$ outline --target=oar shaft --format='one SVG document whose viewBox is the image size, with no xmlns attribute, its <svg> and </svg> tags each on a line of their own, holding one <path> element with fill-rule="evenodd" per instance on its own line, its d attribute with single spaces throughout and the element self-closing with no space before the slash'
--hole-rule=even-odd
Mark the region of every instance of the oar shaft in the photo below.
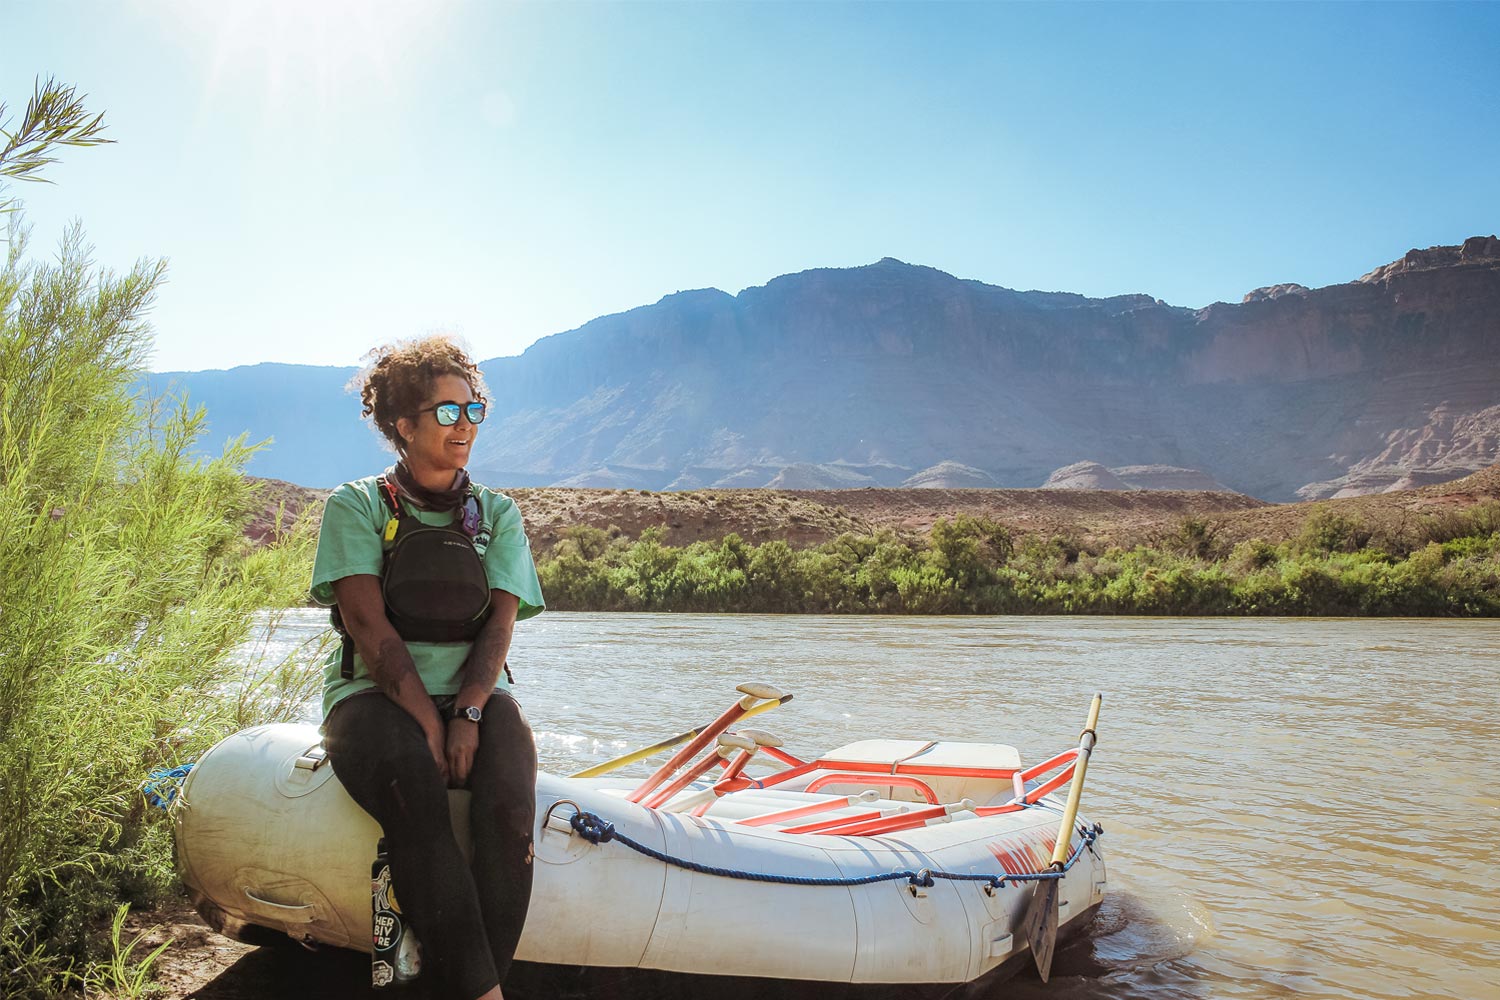
<svg viewBox="0 0 1500 1000">
<path fill-rule="evenodd" d="M 705 729 L 707 725 L 694 728 L 646 747 L 641 748 L 573 773 L 572 778 L 587 778 L 600 776 L 648 758 L 696 737 Z"/>
<path fill-rule="evenodd" d="M 779 698 L 766 701 L 754 706 L 746 711 L 741 717 L 742 719 L 751 717 L 776 708 L 789 702 L 793 698 L 793 694 L 787 694 Z"/>
<path fill-rule="evenodd" d="M 742 750 L 728 765 L 718 779 L 719 782 L 727 781 L 738 777 L 753 756 L 755 751 L 746 751 Z"/>
<path fill-rule="evenodd" d="M 711 748 L 709 753 L 675 778 L 658 789 L 641 801 L 649 808 L 659 808 L 675 795 L 712 768 L 719 762 L 717 752 Z"/>
<path fill-rule="evenodd" d="M 574 778 L 589 778 L 603 775 L 646 759 L 694 738 L 701 734 L 710 724 L 705 724 L 652 744 L 570 774 Z M 788 694 L 781 698 L 761 703 L 746 711 L 740 718 L 747 718 L 775 708 L 790 701 L 794 695 Z"/>
<path fill-rule="evenodd" d="M 723 787 L 725 783 L 733 781 L 737 778 L 748 762 L 754 755 L 755 751 L 741 750 L 732 761 L 727 760 L 723 761 L 726 766 L 722 774 L 710 789 L 712 796 L 700 805 L 693 808 L 690 813 L 695 816 L 703 815 L 725 791 Z"/>
<path fill-rule="evenodd" d="M 1051 860 L 1051 867 L 1059 868 L 1066 863 L 1070 851 L 1073 825 L 1079 808 L 1087 766 L 1096 738 L 1095 732 L 1102 703 L 1102 694 L 1096 694 L 1092 701 L 1086 725 L 1080 736 L 1078 755 L 1075 762 L 1073 778 L 1060 826 L 1056 844 Z"/>
<path fill-rule="evenodd" d="M 746 714 L 755 703 L 754 696 L 745 695 L 705 728 L 684 747 L 680 749 L 648 779 L 626 797 L 628 802 L 641 802 L 668 780 L 680 768 L 695 757 L 718 736 Z"/>
</svg>

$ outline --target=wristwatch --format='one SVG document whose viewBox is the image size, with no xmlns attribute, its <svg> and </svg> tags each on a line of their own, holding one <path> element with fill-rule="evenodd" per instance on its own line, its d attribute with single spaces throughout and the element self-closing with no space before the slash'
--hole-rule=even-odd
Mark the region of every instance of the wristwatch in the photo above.
<svg viewBox="0 0 1500 1000">
<path fill-rule="evenodd" d="M 476 724 L 481 722 L 482 718 L 482 711 L 479 707 L 471 706 L 455 706 L 452 713 L 451 718 L 456 719 L 465 719 Z"/>
</svg>

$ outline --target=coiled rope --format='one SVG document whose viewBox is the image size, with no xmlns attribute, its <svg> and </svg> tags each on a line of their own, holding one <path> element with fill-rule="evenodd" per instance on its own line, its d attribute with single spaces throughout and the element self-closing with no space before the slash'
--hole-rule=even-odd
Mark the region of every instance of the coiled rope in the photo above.
<svg viewBox="0 0 1500 1000">
<path fill-rule="evenodd" d="M 809 886 L 857 886 L 904 879 L 913 887 L 932 887 L 937 879 L 986 883 L 990 889 L 1000 889 L 1008 883 L 1038 882 L 1062 879 L 1080 856 L 1104 833 L 1100 824 L 1078 829 L 1083 839 L 1060 870 L 1031 873 L 1011 873 L 1003 869 L 999 874 L 962 873 L 924 868 L 919 870 L 900 870 L 863 876 L 823 877 L 756 872 L 708 865 L 670 855 L 640 843 L 594 813 L 580 810 L 570 817 L 570 827 L 591 844 L 616 842 L 655 860 L 706 875 L 761 882 Z"/>
<path fill-rule="evenodd" d="M 168 769 L 156 769 L 149 772 L 147 781 L 140 788 L 148 803 L 163 810 L 168 810 L 180 791 L 184 781 L 194 766 L 193 762 Z"/>
</svg>

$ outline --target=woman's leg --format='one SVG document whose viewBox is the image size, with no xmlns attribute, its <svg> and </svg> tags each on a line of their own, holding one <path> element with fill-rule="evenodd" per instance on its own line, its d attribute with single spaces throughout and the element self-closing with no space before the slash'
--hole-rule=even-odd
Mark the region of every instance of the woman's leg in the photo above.
<svg viewBox="0 0 1500 1000">
<path fill-rule="evenodd" d="M 531 896 L 533 869 L 533 828 L 535 812 L 536 753 L 531 730 L 516 701 L 508 694 L 495 692 L 484 708 L 478 747 L 469 782 L 472 794 L 471 824 L 474 846 L 474 873 L 495 970 L 503 983 L 521 934 Z"/>
<path fill-rule="evenodd" d="M 324 722 L 325 746 L 334 771 L 352 798 L 380 823 L 386 841 L 397 897 L 403 912 L 409 915 L 421 941 L 424 965 L 456 1000 L 474 1000 L 496 987 L 499 982 L 485 937 L 479 901 L 472 878 L 452 833 L 447 792 L 418 723 L 404 710 L 381 694 L 360 694 L 337 704 Z"/>
</svg>

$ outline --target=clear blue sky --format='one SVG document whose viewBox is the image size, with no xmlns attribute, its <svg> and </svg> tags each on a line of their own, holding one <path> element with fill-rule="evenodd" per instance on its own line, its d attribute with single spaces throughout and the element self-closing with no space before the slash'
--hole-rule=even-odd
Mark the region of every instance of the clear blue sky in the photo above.
<svg viewBox="0 0 1500 1000">
<path fill-rule="evenodd" d="M 712 286 L 733 292 L 806 267 L 862 265 L 888 255 L 999 285 L 1108 295 L 1141 291 L 1192 307 L 1286 280 L 1315 286 L 1349 280 L 1407 251 L 1500 229 L 1500 4 L 994 5 L 384 3 L 377 0 L 0 3 L 0 96 L 17 111 L 38 74 L 74 83 L 105 116 L 117 145 L 67 153 L 50 186 L 14 185 L 35 227 L 35 251 L 49 253 L 68 217 L 81 217 L 103 263 L 123 267 L 141 255 L 168 257 L 171 275 L 154 314 L 157 370 L 215 368 L 266 360 L 349 365 L 377 341 L 439 328 L 460 331 L 483 357 L 518 353 L 537 338 L 681 289 Z"/>
</svg>

